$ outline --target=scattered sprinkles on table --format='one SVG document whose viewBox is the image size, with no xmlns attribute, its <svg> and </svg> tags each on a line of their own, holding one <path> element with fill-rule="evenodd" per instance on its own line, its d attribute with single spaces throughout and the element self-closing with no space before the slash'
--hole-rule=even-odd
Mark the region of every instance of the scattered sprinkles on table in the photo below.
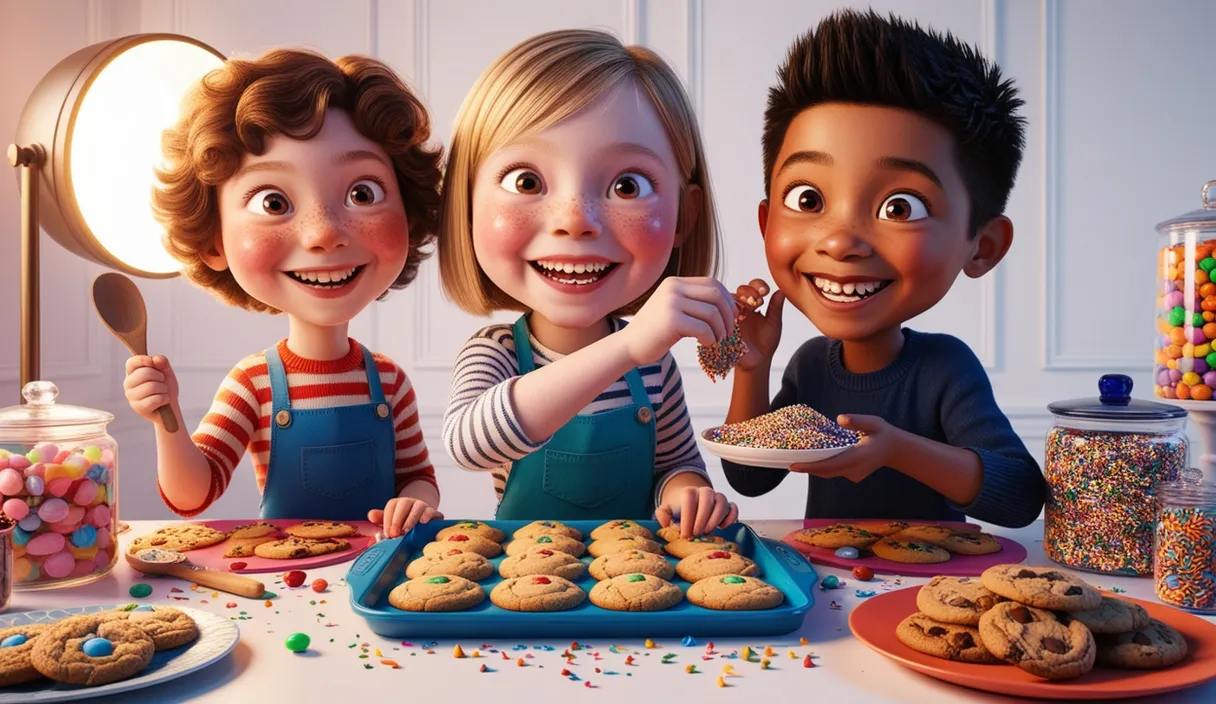
<svg viewBox="0 0 1216 704">
<path fill-rule="evenodd" d="M 1153 486 L 1159 482 L 1174 481 L 1185 467 L 1188 447 L 1181 437 L 1127 433 L 1088 431 L 1056 426 L 1048 433 L 1044 469 L 1048 487 L 1045 511 L 1043 548 L 1048 558 L 1060 564 L 1095 571 L 1139 576 L 1151 574 L 1156 511 Z"/>
<path fill-rule="evenodd" d="M 732 332 L 721 341 L 709 346 L 699 345 L 697 349 L 697 357 L 701 368 L 714 384 L 720 378 L 724 379 L 746 353 L 748 349 L 741 336 L 741 332 L 737 323 Z"/>
<path fill-rule="evenodd" d="M 804 404 L 794 404 L 743 422 L 728 424 L 711 429 L 706 433 L 709 440 L 727 445 L 768 449 L 800 450 L 831 449 L 855 445 L 861 439 L 861 433 L 843 428 L 817 411 Z"/>
<path fill-rule="evenodd" d="M 1163 509 L 1157 525 L 1157 537 L 1155 579 L 1156 594 L 1163 602 L 1186 609 L 1202 611 L 1216 611 L 1216 550 L 1216 510 L 1209 508 L 1167 506 Z"/>
</svg>

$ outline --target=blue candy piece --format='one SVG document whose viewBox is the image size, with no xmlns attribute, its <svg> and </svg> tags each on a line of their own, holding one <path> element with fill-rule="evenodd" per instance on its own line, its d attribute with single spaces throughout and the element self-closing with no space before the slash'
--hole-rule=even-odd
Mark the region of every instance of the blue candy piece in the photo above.
<svg viewBox="0 0 1216 704">
<path fill-rule="evenodd" d="M 94 658 L 107 657 L 113 653 L 113 644 L 108 640 L 100 637 L 96 637 L 85 641 L 81 647 L 82 651 L 87 655 Z"/>
<path fill-rule="evenodd" d="M 71 543 L 78 548 L 88 548 L 93 546 L 96 539 L 97 532 L 95 527 L 91 525 L 84 525 L 74 531 L 71 535 Z"/>
<path fill-rule="evenodd" d="M 0 641 L 0 648 L 14 647 L 22 645 L 27 641 L 27 637 L 22 634 L 15 634 Z"/>
<path fill-rule="evenodd" d="M 826 589 L 832 589 L 836 588 L 839 584 L 839 579 L 834 575 L 826 575 L 821 582 L 821 586 Z"/>
<path fill-rule="evenodd" d="M 42 524 L 41 518 L 35 513 L 31 512 L 18 522 L 20 529 L 32 534 L 40 528 Z"/>
<path fill-rule="evenodd" d="M 841 547 L 836 550 L 834 554 L 839 557 L 847 559 L 855 559 L 859 557 L 859 552 L 857 548 L 851 547 Z"/>
<path fill-rule="evenodd" d="M 20 546 L 25 546 L 31 538 L 31 533 L 21 528 L 19 523 L 18 527 L 15 528 L 13 534 L 13 540 L 15 545 Z"/>
<path fill-rule="evenodd" d="M 687 647 L 691 647 L 697 644 L 695 639 L 690 635 L 684 637 L 681 642 L 683 646 Z"/>
<path fill-rule="evenodd" d="M 97 483 L 102 483 L 101 478 L 105 475 L 106 469 L 103 465 L 97 464 L 93 464 L 87 471 L 85 476 L 89 479 Z"/>
<path fill-rule="evenodd" d="M 861 590 L 859 589 L 855 591 L 855 595 L 860 598 L 865 598 L 873 596 L 877 593 L 872 590 Z"/>
<path fill-rule="evenodd" d="M 1171 574 L 1166 577 L 1165 580 L 1166 586 L 1170 589 L 1177 589 L 1181 586 L 1179 578 L 1175 575 Z"/>
</svg>

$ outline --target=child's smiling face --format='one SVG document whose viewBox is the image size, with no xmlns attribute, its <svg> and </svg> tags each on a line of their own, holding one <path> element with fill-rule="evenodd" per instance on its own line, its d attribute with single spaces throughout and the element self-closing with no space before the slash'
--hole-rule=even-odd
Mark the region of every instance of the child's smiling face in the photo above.
<svg viewBox="0 0 1216 704">
<path fill-rule="evenodd" d="M 932 307 L 943 298 L 960 272 L 978 256 L 992 257 L 993 238 L 985 236 L 969 237 L 969 196 L 956 160 L 953 139 L 945 128 L 912 112 L 885 107 L 823 103 L 802 112 L 791 123 L 775 161 L 767 201 L 760 204 L 759 215 L 768 265 L 775 283 L 823 335 L 844 341 L 864 340 L 903 324 Z M 988 269 L 973 264 L 966 269 L 969 276 L 978 276 Z"/>
</svg>

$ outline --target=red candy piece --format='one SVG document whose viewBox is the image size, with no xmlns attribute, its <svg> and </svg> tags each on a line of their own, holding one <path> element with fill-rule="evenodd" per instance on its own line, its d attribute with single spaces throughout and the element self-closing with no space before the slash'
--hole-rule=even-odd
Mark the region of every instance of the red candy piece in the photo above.
<svg viewBox="0 0 1216 704">
<path fill-rule="evenodd" d="M 304 582 L 306 578 L 306 574 L 302 571 L 295 570 L 284 573 L 283 580 L 286 585 L 293 588 L 300 587 Z"/>
<path fill-rule="evenodd" d="M 554 554 L 553 551 L 546 549 L 542 549 L 537 551 L 538 554 L 546 556 L 551 556 Z"/>
<path fill-rule="evenodd" d="M 864 566 L 858 566 L 853 569 L 852 573 L 855 578 L 862 581 L 868 581 L 873 579 L 874 575 L 871 568 Z"/>
<path fill-rule="evenodd" d="M 803 662 L 803 668 L 810 668 L 814 667 L 812 659 L 810 655 L 805 655 Z"/>
<path fill-rule="evenodd" d="M 454 555 L 463 553 L 463 551 L 459 549 L 454 548 L 450 550 L 449 550 L 447 554 L 450 555 Z"/>
<path fill-rule="evenodd" d="M 311 587 L 314 592 L 322 592 L 326 590 L 328 586 L 328 582 L 322 578 L 318 578 L 312 582 Z"/>
<path fill-rule="evenodd" d="M 710 553 L 707 557 L 707 559 L 728 559 L 731 557 L 731 553 L 726 552 L 722 551 L 717 551 Z"/>
<path fill-rule="evenodd" d="M 243 569 L 248 565 L 242 561 L 236 561 L 229 564 L 229 568 L 232 570 L 239 570 Z"/>
<path fill-rule="evenodd" d="M 543 576 L 537 576 L 532 579 L 534 584 L 550 584 L 551 580 L 547 577 Z"/>
<path fill-rule="evenodd" d="M 468 536 L 464 535 L 456 534 L 458 535 L 453 535 L 449 537 L 448 541 L 461 542 L 469 540 Z"/>
</svg>

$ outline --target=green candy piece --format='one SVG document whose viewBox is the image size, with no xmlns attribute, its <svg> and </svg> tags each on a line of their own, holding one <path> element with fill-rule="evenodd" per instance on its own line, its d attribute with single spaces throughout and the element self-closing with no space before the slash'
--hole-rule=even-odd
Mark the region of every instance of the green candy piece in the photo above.
<svg viewBox="0 0 1216 704">
<path fill-rule="evenodd" d="M 136 583 L 129 588 L 129 595 L 135 598 L 143 598 L 151 595 L 153 590 L 151 586 L 145 583 Z"/>
<path fill-rule="evenodd" d="M 1206 322 L 1203 317 L 1201 313 L 1193 313 L 1191 323 L 1193 327 L 1200 328 L 1204 326 Z"/>
<path fill-rule="evenodd" d="M 1205 271 L 1210 273 L 1216 266 L 1216 260 L 1209 256 L 1205 258 L 1199 262 L 1199 268 Z"/>
<path fill-rule="evenodd" d="M 447 583 L 451 580 L 447 577 L 443 576 L 437 576 L 426 579 L 426 583 L 431 584 L 440 584 Z"/>
<path fill-rule="evenodd" d="M 307 649 L 311 643 L 310 638 L 307 634 L 299 633 L 293 633 L 285 640 L 285 646 L 293 652 L 301 652 Z"/>
<path fill-rule="evenodd" d="M 743 583 L 746 581 L 744 578 L 736 576 L 726 576 L 721 579 L 721 582 L 725 584 L 738 584 Z"/>
<path fill-rule="evenodd" d="M 639 582 L 645 580 L 644 576 L 640 574 L 630 574 L 626 579 L 626 581 L 631 582 Z"/>
<path fill-rule="evenodd" d="M 552 543 L 553 541 L 550 536 L 541 536 L 535 541 L 538 543 Z"/>
<path fill-rule="evenodd" d="M 1210 368 L 1216 368 L 1216 351 L 1210 353 L 1205 357 L 1205 361 Z"/>
<path fill-rule="evenodd" d="M 1181 306 L 1175 306 L 1171 311 L 1169 315 L 1169 324 L 1176 327 L 1183 325 L 1186 315 L 1185 309 Z"/>
</svg>

